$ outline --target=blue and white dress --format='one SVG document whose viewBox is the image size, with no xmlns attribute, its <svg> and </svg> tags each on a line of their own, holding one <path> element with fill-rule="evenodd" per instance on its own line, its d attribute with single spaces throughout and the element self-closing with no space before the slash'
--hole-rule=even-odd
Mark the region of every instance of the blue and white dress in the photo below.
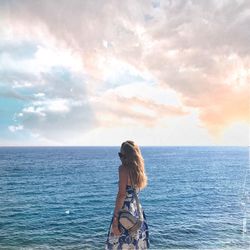
<svg viewBox="0 0 250 250">
<path fill-rule="evenodd" d="M 147 221 L 146 216 L 142 207 L 140 203 L 139 205 L 143 213 L 143 216 L 144 220 L 142 224 L 140 229 L 134 238 L 131 237 L 126 229 L 119 223 L 118 222 L 118 227 L 122 233 L 118 236 L 114 236 L 112 232 L 112 228 L 113 217 L 112 217 L 108 232 L 107 239 L 105 243 L 105 250 L 109 250 L 132 249 L 148 249 L 150 245 L 149 237 L 149 233 Z M 126 185 L 126 195 L 122 208 L 129 210 L 131 213 L 137 217 L 139 217 L 139 215 L 136 203 L 135 195 L 134 191 L 130 185 Z M 139 189 L 136 189 L 137 195 L 139 194 Z"/>
</svg>

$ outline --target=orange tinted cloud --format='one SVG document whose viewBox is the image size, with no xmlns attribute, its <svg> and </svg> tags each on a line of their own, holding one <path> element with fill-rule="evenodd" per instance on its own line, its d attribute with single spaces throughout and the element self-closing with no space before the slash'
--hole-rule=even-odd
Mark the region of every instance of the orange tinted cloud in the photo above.
<svg viewBox="0 0 250 250">
<path fill-rule="evenodd" d="M 177 107 L 171 105 L 159 104 L 151 100 L 142 99 L 135 97 L 128 98 L 120 96 L 113 94 L 114 95 L 107 94 L 109 95 L 103 96 L 99 100 L 95 100 L 92 104 L 99 118 L 99 125 L 107 127 L 110 127 L 118 125 L 124 125 L 129 124 L 140 125 L 140 124 L 146 127 L 152 127 L 156 125 L 162 118 L 170 116 L 177 116 L 189 114 L 181 107 Z"/>
<path fill-rule="evenodd" d="M 212 135 L 219 136 L 223 130 L 225 128 L 234 122 L 247 122 L 250 126 L 250 93 L 249 86 L 238 88 L 232 86 L 226 85 L 215 85 L 213 90 L 208 93 L 204 92 L 195 98 L 186 98 L 185 101 L 186 104 L 193 107 L 198 107 L 200 111 L 200 119 L 203 124 L 208 130 Z"/>
</svg>

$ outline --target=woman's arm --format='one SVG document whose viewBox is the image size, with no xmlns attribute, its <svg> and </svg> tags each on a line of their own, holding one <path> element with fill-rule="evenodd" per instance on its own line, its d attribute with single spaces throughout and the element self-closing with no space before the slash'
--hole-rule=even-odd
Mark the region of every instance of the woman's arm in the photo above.
<svg viewBox="0 0 250 250">
<path fill-rule="evenodd" d="M 118 216 L 118 211 L 122 208 L 124 200 L 125 200 L 126 194 L 127 176 L 127 172 L 125 168 L 121 165 L 119 168 L 119 187 L 116 199 L 116 203 L 114 211 L 114 215 L 117 216 Z"/>
</svg>

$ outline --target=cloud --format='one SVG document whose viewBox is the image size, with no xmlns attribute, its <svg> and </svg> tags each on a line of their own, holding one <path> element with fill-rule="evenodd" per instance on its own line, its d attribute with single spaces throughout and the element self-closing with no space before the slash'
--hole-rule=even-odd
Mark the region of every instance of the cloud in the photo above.
<svg viewBox="0 0 250 250">
<path fill-rule="evenodd" d="M 153 127 L 157 125 L 160 121 L 162 119 L 166 117 L 179 116 L 183 116 L 189 113 L 181 107 L 157 103 L 149 99 L 134 97 L 125 97 L 109 91 L 105 92 L 99 97 L 93 98 L 91 101 L 92 107 L 94 108 L 95 112 L 99 118 L 99 125 L 106 127 L 114 127 L 122 125 L 122 126 L 132 124 L 136 126 L 140 125 L 144 127 Z"/>
<path fill-rule="evenodd" d="M 16 41 L 8 40 L 10 41 L 2 39 L 0 41 L 0 47 L 1 57 L 7 56 L 10 55 L 15 59 L 17 60 L 24 59 L 28 59 L 32 58 L 37 50 L 37 49 L 36 45 L 32 42 L 27 40 L 14 40 Z"/>
<path fill-rule="evenodd" d="M 199 107 L 200 111 L 200 118 L 203 122 L 205 127 L 214 135 L 222 135 L 224 127 L 229 127 L 230 125 L 235 123 L 235 121 L 239 121 L 246 124 L 250 125 L 250 97 L 249 86 L 244 86 L 244 88 L 234 89 L 229 86 L 221 85 L 214 89 L 214 91 L 209 94 L 205 93 L 201 95 L 196 99 L 190 99 L 186 101 L 190 106 Z M 248 134 L 248 130 L 244 132 Z M 201 106 L 206 108 L 200 108 Z"/>
<path fill-rule="evenodd" d="M 249 119 L 250 114 L 249 103 L 250 95 L 249 91 L 250 69 L 250 45 L 249 47 L 250 32 L 248 28 L 250 6 L 248 1 L 223 1 L 223 3 L 212 1 L 177 1 L 167 2 L 159 10 L 160 13 L 155 21 L 153 21 L 148 32 L 151 36 L 151 48 L 147 50 L 146 56 L 142 60 L 143 65 L 148 68 L 162 86 L 170 87 L 179 92 L 182 96 L 182 101 L 185 106 L 194 107 L 200 110 L 200 120 L 212 135 L 217 136 L 222 133 L 224 128 L 236 121 L 240 121 L 250 124 Z"/>
<path fill-rule="evenodd" d="M 22 125 L 14 126 L 13 125 L 8 127 L 10 131 L 14 133 L 15 132 L 21 130 L 23 130 L 23 126 Z"/>
<path fill-rule="evenodd" d="M 19 120 L 24 124 L 25 128 L 30 130 L 33 133 L 38 134 L 46 138 L 61 141 L 67 141 L 70 137 L 72 140 L 80 134 L 85 132 L 96 124 L 96 119 L 91 107 L 90 107 L 85 87 L 84 77 L 68 70 L 67 68 L 57 67 L 56 68 L 52 67 L 50 71 L 45 73 L 43 71 L 40 75 L 40 79 L 43 83 L 37 85 L 34 89 L 33 101 L 27 103 L 21 111 L 23 115 Z"/>
<path fill-rule="evenodd" d="M 75 61 L 70 57 L 75 57 L 71 54 L 68 54 L 67 50 L 62 52 L 57 49 L 54 50 L 50 48 L 38 46 L 31 43 L 18 43 L 14 45 L 12 44 L 10 48 L 14 47 L 14 50 L 10 49 L 6 49 L 0 56 L 0 65 L 2 65 L 0 72 L 0 96 L 2 100 L 11 100 L 16 103 L 20 103 L 16 108 L 14 113 L 9 113 L 12 118 L 12 124 L 8 127 L 10 132 L 14 132 L 21 131 L 31 138 L 32 137 L 42 143 L 66 143 L 73 142 L 79 135 L 79 133 L 84 133 L 90 128 L 96 125 L 95 115 L 92 111 L 88 101 L 84 72 L 79 71 L 77 57 Z M 32 53 L 28 56 L 15 56 L 24 48 Z M 28 50 L 27 46 L 31 46 L 32 50 Z M 4 48 L 8 47 L 8 42 Z M 74 61 L 74 65 L 69 63 Z M 51 56 L 52 51 L 55 53 Z M 5 61 L 6 57 L 9 60 Z M 46 66 L 46 59 L 48 62 Z"/>
<path fill-rule="evenodd" d="M 225 128 L 238 121 L 249 124 L 249 93 L 248 89 L 250 72 L 250 35 L 249 22 L 250 2 L 245 0 L 231 1 L 112 1 L 70 1 L 62 0 L 59 5 L 57 1 L 27 1 L 22 2 L 18 1 L 2 1 L 0 11 L 3 22 L 2 37 L 6 37 L 0 46 L 5 52 L 0 58 L 0 65 L 4 65 L 4 72 L 0 72 L 0 83 L 9 84 L 14 87 L 4 95 L 30 97 L 29 89 L 33 89 L 32 97 L 25 107 L 34 112 L 23 112 L 25 127 L 35 129 L 41 125 L 41 130 L 45 131 L 50 129 L 52 138 L 57 126 L 62 123 L 68 124 L 67 128 L 79 129 L 74 121 L 81 122 L 85 121 L 94 126 L 113 126 L 122 123 L 143 124 L 153 127 L 161 117 L 184 116 L 189 109 L 198 110 L 200 122 L 212 135 L 218 136 Z M 178 102 L 174 104 L 157 102 L 156 97 L 143 96 L 138 87 L 130 96 L 121 95 L 121 91 L 137 82 L 142 82 L 163 92 L 174 91 L 178 97 Z M 56 103 L 63 112 L 52 112 L 48 107 Z M 17 44 L 7 42 L 16 38 L 21 41 Z M 39 105 L 36 101 L 40 98 L 45 98 Z M 44 96 L 38 96 L 34 93 L 44 93 Z M 39 118 L 39 112 L 47 115 Z M 72 123 L 67 120 L 73 118 Z"/>
</svg>

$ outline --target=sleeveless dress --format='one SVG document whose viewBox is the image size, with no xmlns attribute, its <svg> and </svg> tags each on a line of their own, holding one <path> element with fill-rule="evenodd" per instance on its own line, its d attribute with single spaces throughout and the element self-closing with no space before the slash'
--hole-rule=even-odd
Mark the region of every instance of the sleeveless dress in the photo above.
<svg viewBox="0 0 250 250">
<path fill-rule="evenodd" d="M 117 236 L 114 236 L 112 232 L 112 228 L 113 217 L 112 217 L 107 236 L 107 239 L 105 243 L 105 250 L 109 250 L 132 249 L 148 249 L 150 245 L 148 225 L 145 213 L 140 203 L 139 205 L 142 211 L 144 220 L 142 224 L 140 229 L 137 234 L 136 237 L 132 238 L 129 234 L 127 230 L 118 222 L 118 227 L 121 231 L 121 235 Z M 129 210 L 132 214 L 138 217 L 139 217 L 134 191 L 130 185 L 126 185 L 126 195 L 122 208 Z M 137 195 L 139 194 L 139 189 L 136 189 Z"/>
</svg>

